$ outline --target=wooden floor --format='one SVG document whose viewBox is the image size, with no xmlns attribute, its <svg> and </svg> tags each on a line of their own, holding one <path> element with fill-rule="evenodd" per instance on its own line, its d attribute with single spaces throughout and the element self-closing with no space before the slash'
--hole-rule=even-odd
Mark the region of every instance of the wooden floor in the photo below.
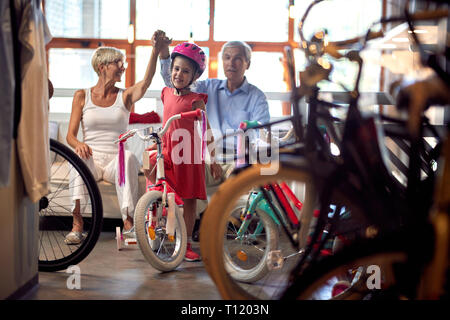
<svg viewBox="0 0 450 320">
<path fill-rule="evenodd" d="M 24 298 L 28 300 L 70 300 L 74 299 L 89 300 L 215 300 L 222 299 L 214 284 L 204 268 L 202 262 L 183 262 L 175 271 L 163 273 L 151 267 L 142 255 L 137 245 L 128 246 L 120 251 L 117 250 L 114 232 L 102 232 L 99 240 L 94 249 L 85 260 L 78 264 L 80 272 L 80 289 L 69 289 L 67 284 L 77 285 L 73 278 L 68 279 L 72 274 L 65 271 L 51 272 L 39 272 L 39 285 Z M 200 253 L 199 242 L 193 242 L 193 247 L 196 252 Z"/>
</svg>

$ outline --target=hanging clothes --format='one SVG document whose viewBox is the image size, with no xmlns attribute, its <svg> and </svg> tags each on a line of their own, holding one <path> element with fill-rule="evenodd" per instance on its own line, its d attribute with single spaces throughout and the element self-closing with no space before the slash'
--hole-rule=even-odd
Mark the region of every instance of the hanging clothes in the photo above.
<svg viewBox="0 0 450 320">
<path fill-rule="evenodd" d="M 17 144 L 18 150 L 18 155 L 27 194 L 31 201 L 35 202 L 49 192 L 49 154 L 48 117 L 48 78 L 45 45 L 52 39 L 44 16 L 41 10 L 41 0 L 15 0 L 15 7 L 19 30 L 18 38 L 20 43 L 21 89 L 21 113 L 18 128 Z"/>
<path fill-rule="evenodd" d="M 14 105 L 15 105 L 15 88 L 14 57 L 12 27 L 10 1 L 0 1 L 0 61 L 3 61 L 0 65 L 0 91 L 2 94 L 2 99 L 0 99 L 0 109 L 2 112 L 2 116 L 0 119 L 0 187 L 5 187 L 9 185 L 11 150 L 11 145 L 13 137 Z"/>
</svg>

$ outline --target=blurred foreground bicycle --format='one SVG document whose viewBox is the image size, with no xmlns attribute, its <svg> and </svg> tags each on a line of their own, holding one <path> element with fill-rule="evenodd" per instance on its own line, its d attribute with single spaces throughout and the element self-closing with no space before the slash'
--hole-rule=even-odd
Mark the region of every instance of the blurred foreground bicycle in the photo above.
<svg viewBox="0 0 450 320">
<path fill-rule="evenodd" d="M 201 225 L 201 249 L 207 271 L 215 282 L 223 298 L 229 299 L 280 298 L 291 298 L 302 292 L 293 288 L 308 270 L 313 270 L 321 250 L 329 238 L 336 237 L 338 232 L 350 235 L 356 244 L 377 234 L 387 234 L 409 224 L 412 214 L 408 202 L 411 198 L 410 191 L 392 176 L 387 169 L 381 152 L 382 146 L 379 141 L 380 132 L 375 117 L 364 117 L 358 109 L 359 86 L 362 64 L 358 51 L 352 50 L 344 54 L 339 53 L 339 49 L 348 48 L 349 44 L 364 42 L 381 34 L 369 32 L 362 37 L 339 43 L 324 42 L 324 33 L 315 35 L 312 41 L 306 41 L 301 34 L 309 65 L 301 75 L 301 87 L 293 86 L 292 99 L 294 115 L 292 120 L 298 143 L 279 155 L 279 171 L 273 176 L 260 174 L 267 166 L 256 164 L 243 169 L 223 184 L 212 198 Z M 291 182 L 304 191 L 301 200 L 304 206 L 300 218 L 301 225 L 296 251 L 304 249 L 304 254 L 291 265 L 249 285 L 236 281 L 227 269 L 224 248 L 227 239 L 222 232 L 212 231 L 207 226 L 215 225 L 221 230 L 226 230 L 230 215 L 239 200 L 252 190 L 277 181 Z M 342 107 L 320 100 L 317 83 L 328 78 L 332 68 L 319 59 L 326 52 L 337 58 L 346 58 L 357 63 L 359 70 L 354 88 L 350 95 L 347 116 L 344 122 L 331 116 L 328 107 Z M 425 181 L 409 180 L 409 187 L 423 192 L 419 198 L 425 200 L 415 208 L 413 212 L 427 212 L 432 202 L 434 179 L 433 169 L 427 171 L 431 173 Z M 410 174 L 414 177 L 418 175 L 422 164 L 430 169 L 432 163 L 423 159 L 434 160 L 420 142 L 423 136 L 419 135 L 418 144 L 412 144 L 413 150 L 410 154 L 410 162 L 416 161 L 420 166 L 409 166 Z M 332 155 L 320 134 L 319 124 L 324 124 L 341 152 L 339 156 Z M 307 126 L 304 135 L 297 103 L 304 96 L 308 96 L 309 110 Z M 308 245 L 306 240 L 312 213 L 319 208 L 320 212 L 314 233 Z M 435 19 L 445 17 L 449 12 L 415 13 L 411 19 Z M 287 52 L 290 78 L 292 82 L 294 72 L 292 55 L 289 48 Z M 410 138 L 405 121 L 395 120 L 404 130 L 399 136 Z M 343 218 L 343 212 L 350 212 L 351 220 Z M 349 225 L 356 226 L 344 231 L 338 229 Z M 391 18 L 397 20 L 406 18 L 402 16 Z"/>
</svg>

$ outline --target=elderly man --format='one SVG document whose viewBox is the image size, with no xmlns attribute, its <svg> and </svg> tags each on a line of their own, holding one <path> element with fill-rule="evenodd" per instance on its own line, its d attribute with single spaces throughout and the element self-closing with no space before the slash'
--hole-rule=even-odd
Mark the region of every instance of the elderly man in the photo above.
<svg viewBox="0 0 450 320">
<path fill-rule="evenodd" d="M 198 81 L 194 84 L 193 91 L 208 94 L 208 102 L 206 108 L 207 115 L 215 140 L 238 129 L 241 122 L 247 120 L 255 120 L 265 124 L 270 121 L 269 109 L 267 100 L 263 92 L 255 86 L 249 83 L 245 76 L 246 69 L 249 69 L 251 61 L 251 48 L 247 43 L 239 41 L 229 41 L 222 48 L 222 53 L 223 67 L 226 79 L 209 79 Z M 233 167 L 232 164 L 221 163 L 219 166 L 206 166 L 206 182 L 207 190 L 221 183 L 226 177 Z M 162 49 L 159 55 L 161 64 L 161 74 L 166 85 L 172 87 L 170 75 L 171 71 L 170 69 L 171 61 L 168 47 Z M 201 211 L 205 208 L 206 203 L 198 203 L 197 208 Z M 234 145 L 234 138 L 232 141 L 228 140 L 225 146 L 229 148 L 230 142 Z"/>
</svg>

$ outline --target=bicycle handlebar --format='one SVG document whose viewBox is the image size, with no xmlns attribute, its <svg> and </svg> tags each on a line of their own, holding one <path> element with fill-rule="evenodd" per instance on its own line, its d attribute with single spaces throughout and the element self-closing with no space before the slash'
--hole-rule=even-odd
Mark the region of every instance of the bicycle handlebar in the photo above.
<svg viewBox="0 0 450 320">
<path fill-rule="evenodd" d="M 377 24 L 393 22 L 406 21 L 407 17 L 404 15 L 383 18 L 373 23 L 366 35 L 340 41 L 328 42 L 323 42 L 323 49 L 322 53 L 326 53 L 337 59 L 347 57 L 337 51 L 340 50 L 345 49 L 353 45 L 359 43 L 363 43 L 363 48 L 367 41 L 382 37 L 384 36 L 383 31 L 371 31 L 370 29 Z M 407 18 L 411 21 L 419 21 L 434 20 L 448 17 L 449 13 L 448 9 L 439 9 L 435 10 L 429 10 L 412 13 Z M 312 43 L 304 38 L 303 31 L 304 23 L 310 11 L 314 6 L 323 1 L 324 0 L 316 0 L 312 3 L 311 3 L 305 12 L 299 24 L 298 29 L 302 44 L 303 49 L 309 48 Z"/>
<path fill-rule="evenodd" d="M 179 114 L 174 115 L 167 120 L 163 128 L 156 134 L 161 138 L 165 134 L 169 127 L 172 122 L 179 119 L 195 119 L 200 117 L 204 111 L 200 109 L 195 109 L 197 110 L 187 112 L 183 112 Z M 124 141 L 133 136 L 137 134 L 140 139 L 147 141 L 153 138 L 153 135 L 144 135 L 138 132 L 147 129 L 152 128 L 151 126 L 143 128 L 137 129 L 132 129 L 121 135 L 118 139 L 113 142 L 117 143 Z"/>
<path fill-rule="evenodd" d="M 202 111 L 201 109 L 197 109 L 192 111 L 180 113 L 181 118 L 197 118 L 201 117 L 202 113 Z"/>
<path fill-rule="evenodd" d="M 332 47 L 327 49 L 333 52 L 334 47 L 343 47 L 338 49 L 344 49 L 348 46 L 358 43 L 365 39 L 366 41 L 376 39 L 384 36 L 383 31 L 371 31 L 366 35 L 360 36 L 353 38 L 339 41 L 329 42 L 328 43 L 327 47 Z M 439 19 L 448 17 L 449 13 L 448 9 L 437 9 L 439 10 L 427 11 L 423 11 L 412 13 L 409 17 L 411 21 L 416 21 L 420 20 L 422 21 Z M 373 24 L 396 22 L 401 21 L 405 21 L 407 17 L 403 16 L 398 16 L 387 18 L 383 18 Z M 329 52 L 326 52 L 331 55 L 333 55 Z"/>
<path fill-rule="evenodd" d="M 370 40 L 378 38 L 385 36 L 384 35 L 383 31 L 379 30 L 381 31 L 371 31 L 367 34 L 369 35 L 360 36 L 353 38 L 345 40 L 330 42 L 328 42 L 328 46 L 337 47 L 343 47 L 339 49 L 345 49 L 347 46 L 358 43 L 365 39 Z"/>
</svg>

